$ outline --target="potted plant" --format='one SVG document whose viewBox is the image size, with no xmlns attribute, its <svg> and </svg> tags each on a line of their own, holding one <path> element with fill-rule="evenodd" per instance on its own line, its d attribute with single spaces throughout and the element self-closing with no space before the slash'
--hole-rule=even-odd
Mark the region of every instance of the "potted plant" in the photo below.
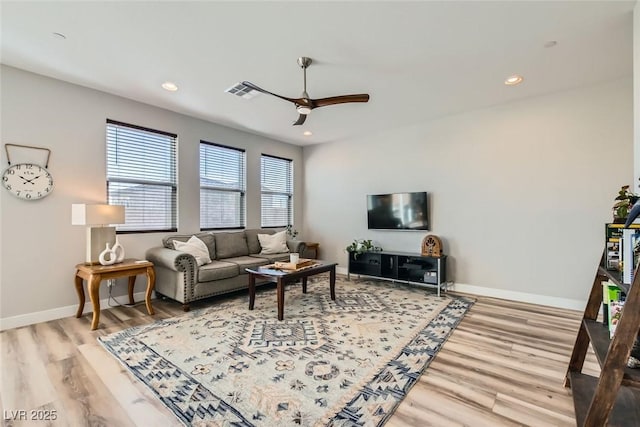
<svg viewBox="0 0 640 427">
<path fill-rule="evenodd" d="M 299 233 L 298 232 L 296 229 L 295 230 L 291 224 L 288 224 L 286 228 L 286 234 L 290 236 L 293 239 L 295 239 Z"/>
<path fill-rule="evenodd" d="M 612 208 L 613 212 L 613 223 L 624 223 L 628 215 L 631 208 L 636 202 L 640 197 L 640 196 L 636 194 L 629 191 L 629 184 L 621 187 L 619 191 L 618 195 L 615 199 L 616 202 Z"/>
<path fill-rule="evenodd" d="M 361 239 L 355 239 L 350 245 L 345 248 L 346 251 L 353 254 L 355 260 L 361 254 L 367 252 L 382 251 L 382 248 L 374 245 L 371 240 Z"/>
</svg>

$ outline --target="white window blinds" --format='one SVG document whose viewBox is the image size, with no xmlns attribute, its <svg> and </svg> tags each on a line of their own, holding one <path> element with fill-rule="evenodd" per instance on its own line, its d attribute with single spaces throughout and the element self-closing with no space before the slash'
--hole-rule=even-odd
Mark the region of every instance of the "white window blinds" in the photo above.
<svg viewBox="0 0 640 427">
<path fill-rule="evenodd" d="M 262 154 L 261 159 L 261 227 L 284 227 L 293 223 L 293 163 L 291 160 Z"/>
<path fill-rule="evenodd" d="M 125 223 L 117 226 L 118 232 L 177 231 L 176 134 L 148 129 L 107 119 L 107 182 L 108 204 L 125 205 Z"/>
<path fill-rule="evenodd" d="M 202 230 L 218 229 L 241 228 L 245 227 L 245 154 L 244 150 L 201 141 L 200 146 L 200 226 Z"/>
</svg>

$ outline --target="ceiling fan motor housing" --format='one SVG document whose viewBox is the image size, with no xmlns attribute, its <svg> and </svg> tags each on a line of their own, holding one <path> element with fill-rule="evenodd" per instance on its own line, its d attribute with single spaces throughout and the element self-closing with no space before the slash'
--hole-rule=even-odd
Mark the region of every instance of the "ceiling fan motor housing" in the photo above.
<svg viewBox="0 0 640 427">
<path fill-rule="evenodd" d="M 305 69 L 312 63 L 312 59 L 308 57 L 300 57 L 296 60 L 300 67 L 301 67 Z"/>
</svg>

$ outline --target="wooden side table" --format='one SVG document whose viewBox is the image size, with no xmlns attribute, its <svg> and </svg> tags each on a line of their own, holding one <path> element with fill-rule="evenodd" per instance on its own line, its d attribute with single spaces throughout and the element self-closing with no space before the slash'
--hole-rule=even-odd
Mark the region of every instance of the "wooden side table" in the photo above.
<svg viewBox="0 0 640 427">
<path fill-rule="evenodd" d="M 314 259 L 319 259 L 319 243 L 315 242 L 305 242 L 306 248 L 307 250 L 311 250 L 314 251 Z"/>
<path fill-rule="evenodd" d="M 87 286 L 90 298 L 93 308 L 93 317 L 91 325 L 91 330 L 97 329 L 99 324 L 100 310 L 99 287 L 103 280 L 125 277 L 129 277 L 128 286 L 129 303 L 134 305 L 133 292 L 136 276 L 142 274 L 147 275 L 147 285 L 145 299 L 146 307 L 149 314 L 153 316 L 154 312 L 151 303 L 151 295 L 155 285 L 155 271 L 152 263 L 146 260 L 126 259 L 121 263 L 106 266 L 100 265 L 92 265 L 80 264 L 76 265 L 75 284 L 76 289 L 79 299 L 79 305 L 76 317 L 79 318 L 82 316 L 85 302 L 85 295 L 83 285 L 83 279 L 87 281 Z"/>
</svg>

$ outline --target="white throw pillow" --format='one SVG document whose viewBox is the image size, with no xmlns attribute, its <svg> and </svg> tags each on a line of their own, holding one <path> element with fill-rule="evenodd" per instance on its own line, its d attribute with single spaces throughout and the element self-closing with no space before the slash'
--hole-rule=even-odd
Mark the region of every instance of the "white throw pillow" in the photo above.
<svg viewBox="0 0 640 427">
<path fill-rule="evenodd" d="M 287 230 L 270 235 L 268 234 L 257 234 L 262 249 L 260 253 L 265 255 L 270 254 L 276 254 L 290 252 L 286 243 L 286 231 Z"/>
<path fill-rule="evenodd" d="M 195 258 L 198 266 L 210 263 L 211 261 L 208 249 L 205 243 L 200 239 L 193 235 L 187 242 L 183 242 L 176 240 L 173 241 L 174 249 L 193 255 Z"/>
</svg>

